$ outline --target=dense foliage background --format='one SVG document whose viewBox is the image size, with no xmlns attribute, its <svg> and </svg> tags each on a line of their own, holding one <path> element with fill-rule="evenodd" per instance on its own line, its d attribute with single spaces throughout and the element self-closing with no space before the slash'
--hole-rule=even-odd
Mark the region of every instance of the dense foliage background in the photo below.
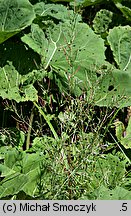
<svg viewBox="0 0 131 216">
<path fill-rule="evenodd" d="M 1 16 L 0 23 L 0 162 L 0 199 L 111 199 L 121 200 L 131 199 L 131 84 L 131 0 L 67 0 L 63 1 L 55 0 L 50 1 L 38 0 L 0 0 L 0 12 Z"/>
</svg>

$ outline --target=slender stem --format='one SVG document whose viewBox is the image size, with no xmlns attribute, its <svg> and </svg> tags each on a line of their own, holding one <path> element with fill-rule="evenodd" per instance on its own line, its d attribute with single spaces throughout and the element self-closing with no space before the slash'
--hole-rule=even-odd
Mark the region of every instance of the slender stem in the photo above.
<svg viewBox="0 0 131 216">
<path fill-rule="evenodd" d="M 30 117 L 29 124 L 28 132 L 26 142 L 26 150 L 30 149 L 29 148 L 30 142 L 31 133 L 33 121 L 34 115 L 34 104 L 33 106 Z"/>
<path fill-rule="evenodd" d="M 49 126 L 55 138 L 55 139 L 59 139 L 57 134 L 53 126 L 50 121 L 51 120 L 47 117 L 49 116 L 46 116 L 46 115 L 40 106 L 35 102 L 34 103 L 34 104 L 38 109 L 41 115 L 42 115 Z"/>
</svg>

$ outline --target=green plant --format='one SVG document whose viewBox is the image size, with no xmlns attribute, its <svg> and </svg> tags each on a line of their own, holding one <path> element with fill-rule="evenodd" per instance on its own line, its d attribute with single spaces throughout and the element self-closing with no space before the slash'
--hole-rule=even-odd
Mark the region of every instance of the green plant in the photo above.
<svg viewBox="0 0 131 216">
<path fill-rule="evenodd" d="M 20 31 L 25 28 L 29 25 L 31 24 L 35 17 L 35 14 L 32 6 L 29 2 L 28 0 L 11 0 L 13 1 L 7 0 L 1 0 L 0 5 L 1 16 L 0 27 L 0 43 L 4 42 L 6 40 L 16 34 Z"/>
<path fill-rule="evenodd" d="M 116 126 L 116 136 L 118 140 L 126 149 L 131 148 L 131 143 L 130 138 L 131 140 L 131 134 L 130 136 L 131 132 L 131 119 L 129 119 L 128 125 L 126 129 L 126 131 L 124 125 L 121 121 L 117 121 L 114 123 Z"/>
<path fill-rule="evenodd" d="M 1 0 L 0 5 L 1 14 L 0 29 L 0 47 L 1 51 L 0 58 L 0 131 L 0 199 L 130 199 L 131 195 L 130 156 L 130 128 L 131 120 L 126 122 L 126 108 L 131 105 L 130 88 L 131 79 L 130 75 L 131 63 L 131 29 L 130 25 L 131 9 L 128 1 L 114 0 L 109 3 L 101 0 L 91 1 L 87 0 L 77 1 L 70 0 L 61 1 L 57 0 L 51 1 L 31 0 L 21 0 L 5 1 Z M 120 119 L 116 132 L 112 126 L 116 118 Z M 123 138 L 122 123 L 127 124 L 125 137 Z M 91 17 L 87 25 L 86 21 L 87 16 Z"/>
</svg>

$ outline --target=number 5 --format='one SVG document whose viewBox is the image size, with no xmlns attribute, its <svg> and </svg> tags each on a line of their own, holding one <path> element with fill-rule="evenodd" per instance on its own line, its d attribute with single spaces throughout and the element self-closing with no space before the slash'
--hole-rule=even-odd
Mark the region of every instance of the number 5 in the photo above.
<svg viewBox="0 0 131 216">
<path fill-rule="evenodd" d="M 127 211 L 127 203 L 123 203 L 122 206 L 122 211 Z"/>
</svg>

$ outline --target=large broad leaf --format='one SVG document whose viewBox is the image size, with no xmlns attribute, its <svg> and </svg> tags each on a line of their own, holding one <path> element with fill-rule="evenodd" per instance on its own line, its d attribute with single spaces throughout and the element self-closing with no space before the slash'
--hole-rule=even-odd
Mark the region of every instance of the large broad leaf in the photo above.
<svg viewBox="0 0 131 216">
<path fill-rule="evenodd" d="M 71 73 L 76 73 L 75 75 L 81 77 L 83 76 L 83 73 L 81 67 L 86 69 L 89 70 L 94 70 L 94 68 L 99 66 L 104 63 L 105 57 L 104 53 L 105 49 L 103 40 L 93 32 L 89 26 L 83 23 L 77 23 L 73 28 L 70 23 L 61 25 L 58 25 L 52 32 L 51 36 L 50 37 L 50 42 L 54 45 L 54 49 L 52 50 L 52 54 L 54 54 L 49 64 L 60 69 L 62 68 L 65 72 L 69 71 Z M 78 68 L 79 66 L 79 70 L 76 72 Z"/>
<path fill-rule="evenodd" d="M 20 173 L 15 173 L 11 175 L 10 175 L 2 181 L 1 180 L 0 187 L 0 198 L 5 197 L 7 196 L 16 194 L 23 189 L 23 187 L 27 182 L 28 179 L 27 176 Z"/>
<path fill-rule="evenodd" d="M 120 107 L 126 107 L 131 105 L 131 74 L 128 73 L 124 71 L 112 68 L 110 68 L 108 72 L 100 78 L 99 79 L 98 86 L 100 86 L 96 89 L 96 93 L 94 97 L 95 103 L 96 105 L 103 106 L 107 106 L 111 107 L 115 106 Z"/>
<path fill-rule="evenodd" d="M 121 187 L 117 186 L 115 189 L 111 190 L 106 187 L 102 185 L 101 185 L 99 189 L 98 189 L 93 192 L 94 198 L 95 196 L 97 200 L 130 200 L 131 198 L 131 191 L 129 191 Z M 87 199 L 85 196 L 84 199 Z"/>
<path fill-rule="evenodd" d="M 73 10 L 68 10 L 64 5 L 56 4 L 46 4 L 43 2 L 41 2 L 34 5 L 34 9 L 36 13 L 36 15 L 40 15 L 38 16 L 46 18 L 45 19 L 45 23 L 50 19 L 51 21 L 52 17 L 54 19 L 56 19 L 61 22 L 72 21 L 70 20 L 76 19 L 78 21 L 82 21 L 81 15 L 77 14 L 77 18 L 75 15 Z M 43 21 L 44 23 L 44 20 Z"/>
<path fill-rule="evenodd" d="M 23 37 L 21 38 L 23 42 L 24 42 L 31 48 L 41 56 L 44 58 L 46 55 L 46 54 L 48 47 L 49 43 L 48 45 L 48 40 L 47 40 L 43 31 L 38 25 L 34 24 L 32 24 L 31 27 L 31 33 L 27 34 Z"/>
<path fill-rule="evenodd" d="M 29 101 L 27 100 L 33 101 L 37 101 L 38 98 L 36 89 L 34 88 L 32 84 L 27 85 L 23 86 L 21 85 L 22 83 L 22 77 L 15 69 L 11 63 L 10 64 L 5 66 L 6 67 L 0 68 L 0 84 L 1 82 L 0 89 L 0 95 L 3 99 L 8 98 L 9 100 L 13 100 L 12 99 L 18 102 L 23 101 Z"/>
<path fill-rule="evenodd" d="M 2 166 L 0 166 L 1 175 L 5 177 L 1 182 L 0 185 L 0 198 L 10 195 L 12 195 L 16 194 L 22 190 L 26 192 L 27 194 L 32 195 L 33 195 L 36 190 L 39 179 L 40 173 L 40 164 L 43 160 L 44 158 L 38 154 L 37 153 L 33 154 L 27 154 L 24 152 L 19 152 L 15 150 L 11 149 L 13 150 L 6 152 L 4 160 L 4 165 Z"/>
<path fill-rule="evenodd" d="M 114 59 L 116 61 L 118 69 L 117 69 L 113 66 L 108 66 L 108 69 L 106 74 L 100 78 L 99 79 L 99 88 L 96 94 L 95 98 L 96 100 L 96 104 L 102 106 L 119 106 L 123 107 L 130 106 L 131 104 L 131 39 L 130 41 L 131 35 L 131 27 L 127 26 L 122 26 L 124 27 L 118 26 L 120 27 L 116 27 L 109 31 L 109 35 L 107 38 L 113 53 Z"/>
<path fill-rule="evenodd" d="M 120 70 L 126 71 L 131 70 L 131 27 L 129 26 L 122 26 L 124 27 L 118 26 L 120 27 L 116 27 L 109 31 L 108 41 L 113 52 L 114 58 Z"/>
<path fill-rule="evenodd" d="M 121 187 L 117 186 L 115 189 L 111 190 L 106 187 L 102 185 L 98 188 L 99 189 L 94 190 L 91 196 L 91 197 L 87 195 L 88 196 L 82 196 L 81 199 L 84 200 L 90 199 L 105 200 L 130 200 L 131 198 L 131 191 L 129 191 Z"/>
<path fill-rule="evenodd" d="M 26 27 L 31 24 L 35 17 L 35 13 L 34 12 L 33 7 L 29 2 L 28 0 L 1 0 L 0 3 L 0 12 L 1 16 L 0 23 L 0 43 L 4 42 L 6 40 Z"/>
<path fill-rule="evenodd" d="M 130 106 L 131 102 L 131 90 L 130 86 L 131 81 L 130 77 L 131 53 L 130 54 L 131 46 L 130 37 L 131 31 L 129 26 L 123 27 L 118 27 L 113 29 L 109 31 L 108 41 L 110 45 L 113 52 L 114 58 L 119 68 L 120 69 L 116 69 L 116 67 L 105 62 L 105 57 L 104 55 L 105 49 L 103 40 L 90 29 L 88 25 L 81 23 L 77 22 L 73 27 L 69 22 L 65 22 L 67 23 L 60 24 L 53 28 L 52 31 L 47 32 L 47 38 L 43 31 L 35 24 L 32 25 L 32 29 L 31 33 L 22 37 L 22 40 L 38 53 L 41 55 L 41 59 L 44 69 L 47 70 L 49 66 L 52 68 L 53 78 L 56 82 L 60 89 L 60 91 L 68 92 L 70 89 L 70 92 L 76 95 L 80 95 L 84 89 L 86 90 L 89 98 L 92 98 L 93 102 L 97 105 L 102 106 Z"/>
<path fill-rule="evenodd" d="M 57 25 L 53 30 L 47 33 L 48 39 L 45 36 L 44 32 L 35 24 L 32 25 L 31 33 L 22 37 L 22 41 L 29 45 L 29 47 L 41 55 L 42 64 L 45 70 L 50 66 L 55 71 L 54 76 L 56 82 L 62 90 L 62 86 L 65 92 L 70 85 L 73 93 L 77 95 L 81 93 L 80 89 L 86 88 L 88 85 L 88 77 L 92 76 L 90 71 L 95 71 L 98 67 L 104 63 L 105 57 L 104 53 L 105 49 L 103 40 L 93 32 L 89 26 L 83 23 L 76 22 L 74 26 L 71 22 L 67 22 L 62 24 Z"/>
<path fill-rule="evenodd" d="M 47 59 L 46 57 L 47 62 L 46 66 L 50 65 L 54 68 L 57 73 L 56 76 L 56 82 L 60 84 L 63 80 L 65 84 L 69 86 L 70 92 L 76 95 L 80 95 L 82 90 L 86 89 L 89 85 L 88 81 L 89 77 L 93 79 L 94 83 L 96 80 L 94 79 L 95 73 L 93 73 L 100 65 L 104 63 L 105 58 L 104 53 L 105 49 L 103 40 L 96 35 L 94 33 L 89 27 L 89 26 L 83 23 L 77 23 L 73 29 L 70 23 L 57 26 L 53 31 L 50 37 L 51 45 L 51 53 L 48 52 Z M 61 76 L 61 80 L 59 77 L 57 76 Z M 91 73 L 92 70 L 92 74 Z"/>
</svg>

